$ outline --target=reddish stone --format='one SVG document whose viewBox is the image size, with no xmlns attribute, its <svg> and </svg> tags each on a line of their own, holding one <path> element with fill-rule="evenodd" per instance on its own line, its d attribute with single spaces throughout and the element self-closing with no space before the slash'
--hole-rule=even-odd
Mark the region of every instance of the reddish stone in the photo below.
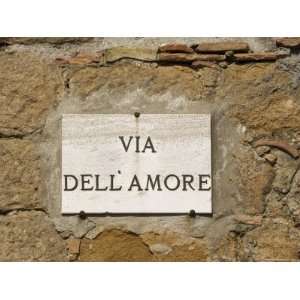
<svg viewBox="0 0 300 300">
<path fill-rule="evenodd" d="M 185 44 L 174 43 L 172 44 L 164 44 L 159 47 L 159 52 L 163 52 L 180 53 L 193 53 L 193 49 L 188 46 Z"/>
<path fill-rule="evenodd" d="M 198 56 L 198 60 L 201 61 L 212 61 L 219 62 L 224 61 L 226 60 L 226 56 L 225 55 L 215 54 L 199 54 Z"/>
<path fill-rule="evenodd" d="M 249 46 L 247 43 L 241 42 L 232 42 L 227 42 L 206 43 L 199 44 L 195 51 L 199 53 L 224 53 L 228 51 L 241 52 L 248 52 L 249 50 Z"/>
<path fill-rule="evenodd" d="M 284 38 L 280 38 L 276 40 L 276 45 L 280 47 L 293 48 L 300 48 L 300 37 L 288 37 Z"/>
<path fill-rule="evenodd" d="M 89 54 L 85 53 L 79 53 L 74 56 L 69 58 L 63 59 L 65 58 L 57 58 L 56 60 L 58 63 L 65 64 L 81 65 L 84 64 L 90 64 L 102 62 L 104 58 L 104 54 L 102 53 Z"/>
<path fill-rule="evenodd" d="M 255 53 L 246 53 L 234 54 L 234 60 L 238 62 L 247 62 L 266 61 L 275 61 L 280 58 L 281 58 L 287 55 L 285 55 L 273 52 L 259 52 Z"/>
<path fill-rule="evenodd" d="M 159 61 L 169 62 L 173 62 L 182 63 L 192 62 L 198 59 L 198 55 L 194 54 L 180 53 L 159 53 L 158 58 Z"/>
<path fill-rule="evenodd" d="M 67 240 L 67 249 L 70 254 L 79 254 L 80 250 L 80 239 L 77 239 L 71 238 Z"/>
<path fill-rule="evenodd" d="M 159 61 L 172 62 L 180 62 L 184 63 L 196 61 L 196 60 L 201 61 L 223 61 L 226 59 L 225 55 L 211 54 L 199 54 L 201 55 L 196 54 L 176 53 L 159 53 L 158 58 Z"/>
</svg>

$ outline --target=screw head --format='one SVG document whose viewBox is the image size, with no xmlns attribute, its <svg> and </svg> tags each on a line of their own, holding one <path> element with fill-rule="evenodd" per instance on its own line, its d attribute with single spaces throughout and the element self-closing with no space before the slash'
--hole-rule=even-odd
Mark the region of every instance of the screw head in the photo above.
<svg viewBox="0 0 300 300">
<path fill-rule="evenodd" d="M 190 210 L 189 215 L 191 218 L 195 218 L 196 217 L 196 213 L 195 210 Z"/>
<path fill-rule="evenodd" d="M 140 112 L 135 112 L 134 115 L 136 118 L 139 118 L 140 114 Z"/>
<path fill-rule="evenodd" d="M 87 216 L 86 215 L 84 211 L 80 211 L 79 216 L 79 218 L 83 220 L 86 219 Z"/>
</svg>

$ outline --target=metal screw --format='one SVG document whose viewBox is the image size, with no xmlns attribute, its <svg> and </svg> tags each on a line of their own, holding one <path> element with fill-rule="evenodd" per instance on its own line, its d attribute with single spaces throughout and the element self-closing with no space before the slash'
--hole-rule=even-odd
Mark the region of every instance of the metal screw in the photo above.
<svg viewBox="0 0 300 300">
<path fill-rule="evenodd" d="M 83 220 L 87 218 L 85 217 L 87 217 L 85 212 L 84 211 L 80 211 L 79 216 L 79 218 Z"/>
<path fill-rule="evenodd" d="M 195 210 L 190 210 L 189 215 L 191 218 L 195 218 L 196 217 L 196 213 Z"/>
<path fill-rule="evenodd" d="M 134 115 L 136 118 L 139 118 L 140 114 L 140 112 L 135 112 Z"/>
</svg>

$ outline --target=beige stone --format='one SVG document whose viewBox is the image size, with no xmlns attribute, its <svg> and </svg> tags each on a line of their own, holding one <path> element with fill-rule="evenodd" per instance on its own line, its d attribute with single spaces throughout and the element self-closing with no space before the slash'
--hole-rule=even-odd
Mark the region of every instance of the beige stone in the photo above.
<svg viewBox="0 0 300 300">
<path fill-rule="evenodd" d="M 156 261 L 204 261 L 208 260 L 208 248 L 206 243 L 202 240 L 183 236 L 174 232 L 168 232 L 160 234 L 150 232 L 142 235 L 142 239 L 149 247 L 154 254 L 153 260 Z M 160 245 L 160 250 L 161 250 L 163 244 L 165 251 L 153 251 L 158 249 L 157 245 Z"/>
<path fill-rule="evenodd" d="M 262 223 L 262 215 L 250 216 L 252 215 L 244 215 L 240 214 L 242 215 L 237 215 L 235 216 L 235 220 L 239 223 L 241 223 L 249 225 L 261 225 Z"/>
<path fill-rule="evenodd" d="M 127 94 L 133 91 L 141 90 L 149 96 L 156 95 L 161 95 L 169 93 L 176 97 L 183 96 L 191 100 L 195 100 L 200 95 L 204 95 L 206 91 L 205 83 L 211 80 L 212 75 L 208 68 L 202 69 L 203 75 L 202 84 L 194 75 L 194 71 L 181 66 L 174 67 L 170 66 L 159 67 L 154 69 L 143 66 L 140 67 L 129 63 L 125 63 L 121 65 L 113 65 L 109 67 L 99 68 L 86 67 L 77 71 L 72 71 L 70 82 L 70 89 L 73 96 L 87 97 L 94 92 L 101 91 L 113 93 Z M 106 104 L 114 107 L 116 99 L 113 98 L 111 104 Z M 159 101 L 155 106 L 156 107 L 160 105 Z"/>
<path fill-rule="evenodd" d="M 0 210 L 25 209 L 39 208 L 44 207 L 39 196 L 39 192 L 41 187 L 40 161 L 37 149 L 37 145 L 28 140 L 12 139 L 0 139 Z"/>
<path fill-rule="evenodd" d="M 0 216 L 0 261 L 67 261 L 67 256 L 64 240 L 59 236 L 49 218 L 45 213 L 38 211 L 23 211 Z"/>
<path fill-rule="evenodd" d="M 243 247 L 248 250 L 250 258 L 248 259 L 253 259 L 255 261 L 293 261 L 298 260 L 299 243 L 299 239 L 295 239 L 290 235 L 288 226 L 284 224 L 276 224 L 269 221 L 263 226 L 255 229 L 247 234 L 243 240 Z"/>
<path fill-rule="evenodd" d="M 263 99 L 254 99 L 254 104 L 247 103 L 244 105 L 236 104 L 238 105 L 232 107 L 230 114 L 236 118 L 244 125 L 249 128 L 256 130 L 261 133 L 265 132 L 271 132 L 285 128 L 298 128 L 300 120 L 300 106 L 294 97 L 278 94 L 280 95 L 275 95 L 267 96 Z"/>
<path fill-rule="evenodd" d="M 139 48 L 138 48 L 117 47 L 105 50 L 105 58 L 106 62 L 111 62 L 109 63 L 115 62 L 119 60 L 127 58 L 132 59 L 144 61 L 156 61 L 156 56 L 157 52 L 155 49 Z"/>
<path fill-rule="evenodd" d="M 276 163 L 277 159 L 276 155 L 269 153 L 265 155 L 264 158 L 272 165 L 274 165 Z"/>
<path fill-rule="evenodd" d="M 42 128 L 46 120 L 48 112 L 57 105 L 59 96 L 63 90 L 63 81 L 59 70 L 57 66 L 51 65 L 44 61 L 40 58 L 25 51 L 23 52 L 12 53 L 0 52 L 0 105 L 1 109 L 0 128 L 0 136 L 11 136 L 28 134 L 36 131 Z"/>
<path fill-rule="evenodd" d="M 120 231 L 121 230 L 113 230 L 109 231 L 106 231 L 100 234 L 96 239 L 92 240 L 87 239 L 83 239 L 81 243 L 79 260 L 82 261 L 151 261 L 153 257 L 149 248 L 145 245 L 140 237 L 134 234 Z"/>
<path fill-rule="evenodd" d="M 236 204 L 237 205 L 236 209 L 241 211 L 245 214 L 259 214 L 263 213 L 264 207 L 264 199 L 266 195 L 271 189 L 271 185 L 275 175 L 271 165 L 264 162 L 258 161 L 254 158 L 254 153 L 246 152 L 242 152 L 239 156 L 239 160 L 238 162 L 240 175 L 239 182 L 239 189 L 242 197 L 241 201 Z"/>
</svg>

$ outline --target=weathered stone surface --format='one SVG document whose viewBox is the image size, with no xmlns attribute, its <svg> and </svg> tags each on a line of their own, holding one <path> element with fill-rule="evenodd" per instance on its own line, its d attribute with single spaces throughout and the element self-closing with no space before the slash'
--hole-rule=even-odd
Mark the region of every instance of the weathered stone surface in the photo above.
<svg viewBox="0 0 300 300">
<path fill-rule="evenodd" d="M 63 89 L 63 81 L 56 66 L 49 65 L 38 57 L 34 56 L 28 52 L 9 53 L 3 52 L 0 55 L 0 66 L 1 70 L 0 77 L 0 104 L 1 108 L 0 117 L 0 136 L 22 135 L 31 133 L 41 128 L 45 122 L 48 111 L 58 103 L 58 98 Z"/>
<path fill-rule="evenodd" d="M 257 215 L 253 216 L 249 215 L 244 215 L 240 214 L 242 215 L 237 215 L 234 217 L 237 222 L 249 225 L 261 225 L 262 223 L 262 215 Z"/>
<path fill-rule="evenodd" d="M 67 240 L 67 249 L 70 254 L 78 254 L 80 251 L 80 241 L 82 240 L 78 239 L 71 238 Z"/>
<path fill-rule="evenodd" d="M 223 80 L 218 83 L 216 99 L 222 103 L 227 102 L 233 104 L 233 111 L 239 110 L 240 115 L 247 114 L 241 118 L 244 120 L 240 123 L 248 128 L 248 124 L 253 128 L 254 119 L 261 124 L 255 127 L 257 131 L 263 131 L 271 128 L 278 127 L 279 123 L 283 124 L 285 122 L 291 123 L 292 119 L 286 119 L 286 113 L 282 111 L 283 115 L 279 112 L 275 112 L 277 104 L 275 103 L 269 107 L 267 103 L 275 101 L 282 102 L 279 107 L 286 105 L 288 107 L 288 103 L 294 104 L 289 99 L 295 101 L 293 96 L 295 92 L 294 77 L 291 73 L 285 71 L 278 67 L 277 63 L 271 63 L 261 62 L 258 64 L 230 64 L 227 69 L 223 70 Z M 231 109 L 227 108 L 225 113 L 231 113 Z M 266 118 L 272 118 L 272 121 L 267 121 Z M 273 118 L 276 113 L 277 119 Z"/>
<path fill-rule="evenodd" d="M 171 252 L 172 250 L 173 249 L 169 246 L 165 244 L 157 243 L 155 244 L 150 245 L 150 249 L 153 254 L 163 254 L 165 255 Z"/>
<path fill-rule="evenodd" d="M 55 225 L 57 231 L 61 234 L 65 236 L 69 237 L 70 234 L 73 234 L 75 238 L 82 238 L 90 231 L 94 229 L 96 225 L 91 221 L 88 219 L 82 219 L 77 216 L 76 218 L 65 217 L 59 216 L 60 217 L 53 218 L 53 222 Z"/>
<path fill-rule="evenodd" d="M 92 41 L 95 38 L 89 37 L 8 37 L 6 38 L 1 38 L 2 40 L 7 42 L 9 44 L 20 44 L 29 45 L 33 44 L 46 43 L 59 45 L 67 43 L 83 43 Z"/>
<path fill-rule="evenodd" d="M 79 260 L 82 261 L 205 261 L 208 257 L 208 249 L 204 242 L 195 239 L 183 240 L 180 236 L 174 235 L 162 235 L 150 233 L 141 236 L 131 233 L 115 230 L 104 231 L 96 239 L 92 240 L 83 239 L 81 243 Z"/>
<path fill-rule="evenodd" d="M 80 245 L 81 241 L 80 239 L 70 238 L 67 241 L 67 243 L 66 248 L 68 252 L 68 256 L 70 261 L 75 261 L 77 259 L 80 252 Z"/>
<path fill-rule="evenodd" d="M 136 42 L 138 55 L 117 49 L 114 58 L 105 65 L 92 57 L 95 51 L 114 46 L 118 42 L 104 43 L 72 44 L 61 47 L 41 44 L 25 46 L 18 44 L 6 48 L 7 43 L 1 41 L 0 63 L 2 72 L 0 76 L 0 193 L 0 205 L 9 209 L 25 209 L 40 208 L 40 201 L 47 199 L 49 218 L 42 211 L 14 212 L 0 216 L 1 260 L 76 260 L 78 255 L 79 260 L 136 261 L 178 261 L 223 260 L 227 261 L 297 260 L 300 241 L 299 160 L 278 147 L 263 148 L 254 146 L 255 142 L 261 139 L 284 141 L 296 149 L 300 142 L 300 105 L 299 56 L 295 50 L 292 56 L 282 60 L 245 64 L 235 64 L 228 55 L 224 63 L 225 68 L 189 68 L 193 60 L 182 66 L 178 63 L 162 64 L 157 63 L 156 52 L 159 42 L 145 46 L 154 49 L 147 64 L 143 62 L 143 41 Z M 214 180 L 218 183 L 214 193 L 214 215 L 192 219 L 186 216 L 158 217 L 92 217 L 82 220 L 76 216 L 68 217 L 60 215 L 60 191 L 53 193 L 59 185 L 54 174 L 60 173 L 59 140 L 53 143 L 47 139 L 59 133 L 59 126 L 49 126 L 51 119 L 59 120 L 62 112 L 91 113 L 116 113 L 133 112 L 139 110 L 146 113 L 168 112 L 183 113 L 211 112 L 214 117 Z M 70 254 L 67 241 L 61 238 L 81 240 L 80 253 Z M 267 48 L 263 41 L 258 45 L 256 40 L 247 39 L 255 51 L 270 51 L 275 43 L 269 43 Z M 54 64 L 55 57 L 71 57 L 75 66 Z M 39 161 L 51 160 L 50 167 L 43 170 L 41 179 L 33 170 L 39 170 Z M 266 161 L 268 152 L 278 159 L 274 165 Z M 39 146 L 41 138 L 45 144 L 45 149 L 37 154 L 35 147 Z M 50 111 L 52 117 L 47 120 L 47 132 L 42 127 Z M 45 183 L 50 189 L 38 196 Z M 282 58 L 285 48 L 275 51 Z M 73 56 L 71 51 L 78 51 L 79 55 Z M 38 134 L 39 129 L 43 129 L 42 135 Z M 210 64 L 210 59 L 202 62 Z M 54 230 L 53 222 L 59 234 Z"/>
<path fill-rule="evenodd" d="M 93 240 L 83 239 L 81 243 L 79 260 L 82 261 L 151 261 L 153 258 L 151 251 L 149 249 L 144 243 L 140 237 L 134 234 L 130 233 L 123 232 L 119 230 L 112 230 L 110 231 L 106 231 L 100 234 L 97 238 Z"/>
<path fill-rule="evenodd" d="M 280 38 L 276 40 L 276 42 L 277 46 L 291 48 L 300 48 L 300 37 L 288 37 L 284 38 Z"/>
<path fill-rule="evenodd" d="M 57 62 L 60 64 L 82 65 L 89 64 L 104 64 L 105 59 L 104 54 L 104 52 L 92 53 L 94 54 L 88 53 L 82 53 L 80 52 L 76 54 L 76 55 L 69 58 L 57 58 L 56 61 Z"/>
<path fill-rule="evenodd" d="M 287 194 L 289 192 L 294 176 L 297 171 L 299 164 L 298 162 L 293 159 L 288 155 L 285 153 L 281 151 L 277 150 L 276 154 L 277 158 L 276 171 L 276 175 L 273 182 L 273 189 L 278 192 L 283 194 Z"/>
<path fill-rule="evenodd" d="M 105 50 L 105 61 L 110 63 L 115 62 L 122 59 L 132 59 L 144 61 L 156 61 L 156 58 L 157 52 L 155 49 L 135 48 L 117 47 Z"/>
<path fill-rule="evenodd" d="M 275 164 L 277 160 L 277 156 L 271 153 L 269 153 L 265 155 L 264 158 L 272 165 L 274 165 Z"/>
<path fill-rule="evenodd" d="M 293 261 L 298 260 L 299 243 L 299 239 L 296 239 L 291 235 L 289 227 L 283 219 L 283 221 L 277 220 L 279 221 L 269 221 L 262 226 L 255 229 L 246 234 L 245 238 L 243 240 L 243 244 L 244 250 L 247 254 L 247 260 L 262 261 Z"/>
<path fill-rule="evenodd" d="M 200 71 L 204 74 L 199 83 L 199 79 L 194 76 L 194 71 L 180 66 L 173 67 L 169 66 L 159 67 L 155 69 L 143 66 L 140 67 L 135 65 L 126 63 L 121 65 L 113 65 L 108 68 L 96 68 L 88 67 L 78 70 L 74 70 L 71 75 L 70 83 L 70 90 L 73 96 L 85 97 L 97 92 L 110 90 L 109 93 L 119 93 L 123 95 L 135 91 L 143 90 L 149 96 L 156 95 L 162 95 L 168 93 L 177 97 L 183 96 L 189 99 L 194 100 L 205 94 L 207 90 L 207 84 L 216 84 L 216 74 L 207 68 Z M 106 107 L 116 107 L 116 99 L 111 98 L 111 103 L 107 100 Z M 155 106 L 156 107 L 162 104 L 158 101 Z M 152 99 L 148 97 L 148 102 Z M 135 100 L 131 97 L 130 101 Z M 147 102 L 147 99 L 142 100 Z M 141 99 L 138 100 L 140 104 Z"/>
<path fill-rule="evenodd" d="M 194 52 L 192 48 L 191 48 L 185 44 L 174 43 L 172 44 L 165 44 L 161 45 L 158 49 L 159 52 L 167 52 L 188 53 L 192 53 Z"/>
<path fill-rule="evenodd" d="M 226 59 L 224 55 L 214 54 L 196 54 L 176 53 L 159 53 L 158 55 L 158 59 L 159 61 L 179 63 L 185 63 L 197 61 L 223 61 Z"/>
<path fill-rule="evenodd" d="M 268 146 L 258 146 L 257 148 L 256 146 L 256 150 L 255 148 L 257 154 L 260 156 L 264 156 L 263 155 L 270 152 L 271 148 Z"/>
<path fill-rule="evenodd" d="M 233 117 L 237 118 L 240 122 L 248 128 L 250 128 L 262 133 L 268 133 L 272 132 L 277 131 L 284 128 L 292 128 L 296 129 L 299 128 L 300 116 L 300 106 L 294 97 L 289 96 L 282 94 L 277 95 L 267 96 L 263 99 L 257 98 L 258 99 L 253 99 L 254 103 L 247 103 L 244 105 L 239 104 L 233 107 L 230 113 Z M 252 94 L 255 95 L 255 92 Z"/>
<path fill-rule="evenodd" d="M 274 176 L 275 176 L 274 171 L 271 166 L 267 163 L 261 161 L 257 161 L 254 156 L 252 152 L 243 152 L 238 155 L 239 163 L 238 161 L 240 176 L 240 182 L 239 189 L 242 197 L 241 201 L 237 203 L 237 210 L 241 211 L 245 214 L 259 214 L 263 213 L 264 209 L 264 198 L 267 193 L 271 190 L 271 186 Z"/>
<path fill-rule="evenodd" d="M 159 53 L 158 56 L 158 60 L 161 61 L 166 62 L 185 63 L 192 62 L 198 59 L 198 55 L 194 54 L 180 53 Z"/>
<path fill-rule="evenodd" d="M 250 62 L 269 61 L 276 61 L 277 59 L 285 57 L 286 56 L 275 52 L 257 52 L 255 53 L 238 53 L 233 56 L 235 61 L 240 62 Z"/>
<path fill-rule="evenodd" d="M 209 61 L 205 61 L 197 60 L 192 62 L 192 67 L 196 69 L 205 67 L 212 68 L 218 68 L 218 65 L 216 63 Z"/>
<path fill-rule="evenodd" d="M 212 255 L 212 260 L 217 261 L 239 261 L 239 242 L 237 238 L 230 234 L 229 234 L 227 235 L 226 235 L 219 241 L 217 245 L 214 245 L 214 249 Z"/>
<path fill-rule="evenodd" d="M 248 52 L 250 46 L 246 43 L 240 42 L 233 42 L 227 41 L 229 42 L 224 42 L 206 43 L 202 43 L 198 45 L 195 49 L 196 52 L 203 53 L 225 53 L 226 51 L 243 52 Z"/>
<path fill-rule="evenodd" d="M 43 206 L 39 197 L 40 181 L 40 166 L 39 155 L 36 148 L 36 145 L 30 141 L 17 139 L 0 139 L 0 210 L 5 211 L 15 209 L 25 209 L 40 208 Z"/>
<path fill-rule="evenodd" d="M 156 234 L 152 232 L 147 233 L 142 235 L 143 241 L 148 245 L 154 255 L 153 260 L 158 261 L 206 261 L 208 258 L 208 247 L 204 241 L 192 238 L 188 238 L 175 233 L 170 232 L 161 234 Z"/>
<path fill-rule="evenodd" d="M 35 211 L 26 211 L 22 212 L 16 212 L 0 216 L 0 261 L 63 261 L 67 260 L 67 256 L 65 248 L 65 243 L 55 230 L 55 229 L 49 218 L 43 212 Z"/>
<path fill-rule="evenodd" d="M 181 262 L 186 262 L 207 261 L 208 259 L 208 251 L 207 247 L 205 243 L 197 242 L 199 243 L 192 243 L 188 245 L 182 245 L 173 247 L 173 249 L 169 254 L 165 255 L 156 255 L 154 259 L 155 261 L 176 262 L 183 261 Z"/>
</svg>

